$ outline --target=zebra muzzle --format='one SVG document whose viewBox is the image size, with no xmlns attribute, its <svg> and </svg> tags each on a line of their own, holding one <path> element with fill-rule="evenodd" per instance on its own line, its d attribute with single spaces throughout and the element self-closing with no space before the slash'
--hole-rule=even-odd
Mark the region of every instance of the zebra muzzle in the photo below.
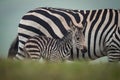
<svg viewBox="0 0 120 80">
<path fill-rule="evenodd" d="M 87 48 L 88 47 L 84 46 L 83 47 L 81 50 L 82 53 L 86 53 L 87 52 Z"/>
</svg>

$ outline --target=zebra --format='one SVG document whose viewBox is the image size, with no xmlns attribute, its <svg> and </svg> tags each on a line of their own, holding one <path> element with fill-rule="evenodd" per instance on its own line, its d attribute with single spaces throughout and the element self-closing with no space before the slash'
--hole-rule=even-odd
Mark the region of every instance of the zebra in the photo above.
<svg viewBox="0 0 120 80">
<path fill-rule="evenodd" d="M 59 39 L 52 38 L 44 36 L 34 36 L 29 38 L 25 44 L 24 49 L 25 52 L 28 59 L 37 60 L 39 61 L 41 58 L 44 60 L 55 62 L 65 61 L 66 60 L 70 60 L 70 54 L 71 56 L 70 52 L 73 46 L 75 46 L 75 48 L 82 49 L 83 46 L 81 46 L 85 44 L 84 36 L 82 30 L 83 27 L 79 28 L 78 28 L 72 24 L 70 25 L 71 29 L 71 30 L 68 31 L 68 32 L 63 38 Z"/>
<path fill-rule="evenodd" d="M 67 32 L 70 28 L 69 26 L 69 22 L 72 21 L 75 26 L 83 26 L 84 28 L 83 32 L 85 36 L 85 41 L 87 49 L 87 53 L 84 49 L 82 51 L 81 49 L 82 54 L 79 54 L 80 51 L 78 49 L 77 52 L 77 58 L 80 59 L 89 59 L 94 60 L 101 57 L 106 56 L 108 56 L 108 61 L 112 62 L 113 61 L 118 61 L 120 58 L 119 53 L 120 55 L 120 28 L 119 30 L 120 24 L 120 10 L 112 9 L 105 9 L 87 10 L 80 10 L 66 9 L 58 8 L 45 7 L 41 7 L 31 10 L 24 15 L 21 20 L 18 29 L 18 39 L 15 40 L 18 41 L 18 52 L 16 55 L 17 58 L 22 59 L 24 56 L 23 51 L 23 47 L 28 38 L 35 35 L 41 35 L 54 38 L 62 38 Z M 8 50 L 10 55 L 10 51 L 12 51 L 13 50 Z M 72 54 L 72 49 L 71 52 Z M 15 45 L 14 47 L 16 47 Z"/>
</svg>

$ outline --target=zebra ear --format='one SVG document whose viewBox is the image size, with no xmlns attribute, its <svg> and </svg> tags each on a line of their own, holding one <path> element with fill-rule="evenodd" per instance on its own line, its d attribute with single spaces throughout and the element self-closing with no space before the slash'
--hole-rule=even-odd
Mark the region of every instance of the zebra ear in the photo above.
<svg viewBox="0 0 120 80">
<path fill-rule="evenodd" d="M 75 31 L 76 28 L 72 21 L 70 21 L 70 27 L 72 31 Z"/>
<path fill-rule="evenodd" d="M 68 30 L 68 33 L 72 33 L 73 31 L 72 30 Z"/>
</svg>

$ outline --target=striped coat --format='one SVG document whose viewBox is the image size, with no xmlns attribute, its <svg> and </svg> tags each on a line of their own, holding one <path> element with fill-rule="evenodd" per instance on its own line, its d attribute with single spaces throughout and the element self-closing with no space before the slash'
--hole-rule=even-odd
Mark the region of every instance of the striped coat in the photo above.
<svg viewBox="0 0 120 80">
<path fill-rule="evenodd" d="M 119 10 L 111 9 L 106 9 L 88 10 L 75 10 L 67 9 L 51 8 L 41 7 L 30 11 L 23 16 L 20 22 L 18 29 L 18 44 L 19 42 L 18 48 L 18 52 L 16 56 L 17 58 L 21 59 L 24 57 L 23 48 L 24 45 L 28 38 L 35 35 L 43 35 L 48 37 L 57 38 L 62 38 L 67 32 L 70 28 L 69 26 L 69 22 L 72 21 L 74 24 L 75 25 L 79 27 L 80 26 L 84 26 L 84 28 L 83 32 L 85 36 L 85 40 L 88 52 L 84 53 L 84 50 L 82 54 L 79 54 L 79 51 L 76 52 L 78 52 L 77 56 L 80 60 L 81 58 L 88 59 L 96 59 L 103 56 L 108 56 L 109 60 L 110 61 L 114 61 L 119 60 L 120 57 L 118 56 L 120 53 L 120 32 L 119 28 L 120 24 L 120 12 Z M 115 47 L 113 47 L 113 43 Z M 114 49 L 115 48 L 115 50 L 112 49 Z"/>
</svg>

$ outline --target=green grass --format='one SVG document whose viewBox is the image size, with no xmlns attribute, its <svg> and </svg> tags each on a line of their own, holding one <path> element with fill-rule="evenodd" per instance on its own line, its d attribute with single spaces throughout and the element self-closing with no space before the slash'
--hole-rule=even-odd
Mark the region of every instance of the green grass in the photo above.
<svg viewBox="0 0 120 80">
<path fill-rule="evenodd" d="M 30 61 L 19 61 L 5 60 L 1 59 L 0 62 L 0 80 L 120 80 L 120 64 L 114 63 L 105 63 L 91 64 L 87 62 L 82 62 L 66 63 L 41 63 Z"/>
</svg>

